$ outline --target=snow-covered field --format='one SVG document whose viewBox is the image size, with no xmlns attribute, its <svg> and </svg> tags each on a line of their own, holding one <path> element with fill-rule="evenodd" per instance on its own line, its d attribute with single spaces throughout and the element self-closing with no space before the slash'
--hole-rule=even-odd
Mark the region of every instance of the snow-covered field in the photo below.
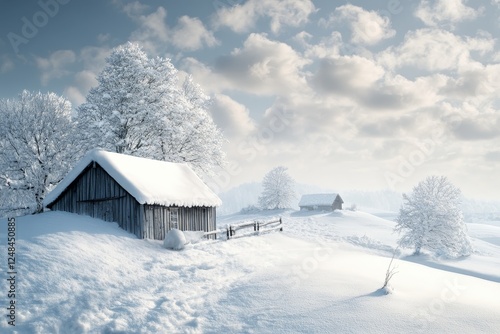
<svg viewBox="0 0 500 334">
<path fill-rule="evenodd" d="M 386 296 L 379 291 L 397 239 L 392 232 L 394 222 L 364 212 L 343 211 L 331 213 L 272 212 L 284 216 L 284 232 L 222 241 L 207 241 L 190 244 L 182 252 L 163 249 L 161 241 L 140 240 L 120 229 L 116 224 L 67 213 L 53 212 L 17 218 L 17 323 L 15 328 L 9 327 L 3 315 L 0 332 L 37 333 L 415 333 L 500 333 L 500 222 L 492 221 L 467 224 L 477 251 L 471 257 L 455 261 L 434 259 L 428 256 L 411 257 L 405 250 L 396 262 L 398 272 L 391 282 L 394 292 Z M 237 221 L 259 218 L 263 215 L 232 215 L 218 218 L 218 226 Z M 0 239 L 5 250 L 6 222 L 3 218 Z M 2 296 L 7 290 L 6 280 L 2 279 Z"/>
</svg>

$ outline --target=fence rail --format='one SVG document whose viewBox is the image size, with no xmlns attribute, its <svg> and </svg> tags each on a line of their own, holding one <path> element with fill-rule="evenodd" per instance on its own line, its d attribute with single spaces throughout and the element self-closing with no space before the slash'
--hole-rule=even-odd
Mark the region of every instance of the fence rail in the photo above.
<svg viewBox="0 0 500 334">
<path fill-rule="evenodd" d="M 265 220 L 261 220 L 247 221 L 239 223 L 233 224 L 228 224 L 225 229 L 221 229 L 205 233 L 204 236 L 208 238 L 214 234 L 216 238 L 222 236 L 220 235 L 225 235 L 227 240 L 234 238 L 263 234 L 264 233 L 278 230 L 282 232 L 283 230 L 283 226 L 282 217 Z M 241 233 L 236 233 L 237 231 L 248 230 L 252 227 L 253 231 Z"/>
</svg>

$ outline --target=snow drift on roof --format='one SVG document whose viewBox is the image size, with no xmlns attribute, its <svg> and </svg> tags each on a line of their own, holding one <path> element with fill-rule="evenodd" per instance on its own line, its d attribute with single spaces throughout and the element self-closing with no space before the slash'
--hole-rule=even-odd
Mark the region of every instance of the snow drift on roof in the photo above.
<svg viewBox="0 0 500 334">
<path fill-rule="evenodd" d="M 44 207 L 55 201 L 63 192 L 82 172 L 88 166 L 94 161 L 98 164 L 118 183 L 141 204 L 155 204 L 167 206 L 182 206 L 186 207 L 201 206 L 213 207 L 221 205 L 221 201 L 195 173 L 187 164 L 166 162 L 110 152 L 104 150 L 96 149 L 89 152 L 66 176 L 53 191 L 48 194 L 44 201 Z"/>
<path fill-rule="evenodd" d="M 335 200 L 335 198 L 339 195 L 336 193 L 332 193 L 328 194 L 307 194 L 302 196 L 300 201 L 299 203 L 299 207 L 302 206 L 331 206 Z"/>
</svg>

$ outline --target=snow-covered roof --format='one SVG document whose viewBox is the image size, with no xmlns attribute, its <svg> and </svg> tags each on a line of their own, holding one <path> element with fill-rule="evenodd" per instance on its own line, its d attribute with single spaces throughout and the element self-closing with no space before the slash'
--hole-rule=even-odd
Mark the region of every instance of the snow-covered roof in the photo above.
<svg viewBox="0 0 500 334">
<path fill-rule="evenodd" d="M 174 163 L 143 158 L 122 154 L 114 153 L 99 149 L 95 149 L 86 154 L 79 162 L 57 186 L 54 190 L 49 193 L 44 200 L 44 206 L 48 205 L 55 201 L 63 192 L 91 163 L 96 162 L 118 183 L 141 204 L 155 204 L 169 206 L 182 206 L 186 207 L 201 206 L 221 206 L 221 200 L 195 173 L 186 163 Z"/>
<path fill-rule="evenodd" d="M 336 198 L 339 195 L 336 193 L 330 193 L 326 194 L 307 194 L 302 196 L 300 201 L 299 203 L 299 207 L 302 206 L 331 206 L 334 202 Z"/>
</svg>

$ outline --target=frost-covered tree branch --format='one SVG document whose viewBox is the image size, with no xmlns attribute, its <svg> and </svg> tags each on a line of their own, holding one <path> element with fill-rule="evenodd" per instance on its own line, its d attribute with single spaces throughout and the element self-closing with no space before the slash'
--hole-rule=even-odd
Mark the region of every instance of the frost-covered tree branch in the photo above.
<svg viewBox="0 0 500 334">
<path fill-rule="evenodd" d="M 196 171 L 208 174 L 212 173 L 214 168 L 223 164 L 224 156 L 222 149 L 223 137 L 207 111 L 209 97 L 188 77 L 181 86 L 179 82 L 178 72 L 168 59 L 148 57 L 137 44 L 128 43 L 115 49 L 107 59 L 107 65 L 98 77 L 98 86 L 92 89 L 87 96 L 86 101 L 78 110 L 82 141 L 87 143 L 87 149 L 98 147 L 121 153 L 174 162 L 185 162 L 191 165 Z"/>
<path fill-rule="evenodd" d="M 81 154 L 75 138 L 75 125 L 71 118 L 71 105 L 67 100 L 52 93 L 43 94 L 25 91 L 16 99 L 0 100 L 0 116 L 2 120 L 0 127 L 0 178 L 3 189 L 3 205 L 19 207 L 36 207 L 35 212 L 41 212 L 43 208 L 42 203 L 45 196 L 64 176 Z"/>
<path fill-rule="evenodd" d="M 403 194 L 403 204 L 398 215 L 395 229 L 401 236 L 399 243 L 401 247 L 413 248 L 416 255 L 420 254 L 422 249 L 427 249 L 437 254 L 452 257 L 468 256 L 472 253 L 472 248 L 460 206 L 461 202 L 461 192 L 445 176 L 431 176 L 418 184 L 409 195 Z"/>
<path fill-rule="evenodd" d="M 292 205 L 292 201 L 295 197 L 294 185 L 295 183 L 293 179 L 288 175 L 286 167 L 280 166 L 275 168 L 266 174 L 263 180 L 263 191 L 259 198 L 259 204 L 262 209 L 277 209 L 290 208 Z"/>
</svg>

